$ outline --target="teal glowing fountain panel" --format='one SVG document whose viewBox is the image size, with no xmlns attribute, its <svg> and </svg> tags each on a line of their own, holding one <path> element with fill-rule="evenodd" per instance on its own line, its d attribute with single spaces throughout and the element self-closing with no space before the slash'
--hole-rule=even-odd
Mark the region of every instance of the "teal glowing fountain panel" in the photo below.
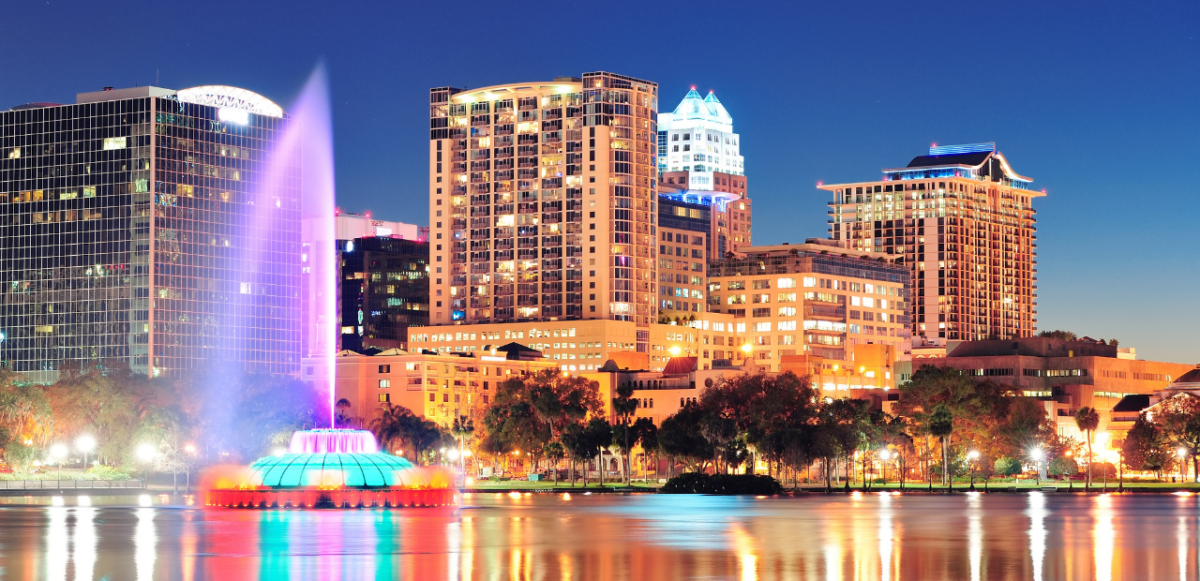
<svg viewBox="0 0 1200 581">
<path fill-rule="evenodd" d="M 352 487 L 388 487 L 405 485 L 403 474 L 414 466 L 404 458 L 381 453 L 289 453 L 278 456 L 270 456 L 259 459 L 251 465 L 256 482 L 266 487 L 315 487 L 325 485 Z"/>
</svg>

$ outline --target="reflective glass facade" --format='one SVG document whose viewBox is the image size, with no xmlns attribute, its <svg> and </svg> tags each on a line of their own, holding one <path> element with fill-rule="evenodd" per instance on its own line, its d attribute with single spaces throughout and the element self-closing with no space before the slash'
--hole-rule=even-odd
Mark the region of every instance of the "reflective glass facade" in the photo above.
<svg viewBox="0 0 1200 581">
<path fill-rule="evenodd" d="M 238 361 L 250 371 L 297 374 L 299 370 L 299 166 L 283 159 L 266 169 L 272 146 L 288 120 L 256 114 L 237 115 L 228 123 L 216 107 L 180 102 L 163 89 L 153 89 L 146 96 L 59 106 L 40 106 L 0 112 L 0 340 L 0 364 L 49 382 L 63 365 L 127 363 L 135 372 L 176 376 L 207 361 Z"/>
</svg>

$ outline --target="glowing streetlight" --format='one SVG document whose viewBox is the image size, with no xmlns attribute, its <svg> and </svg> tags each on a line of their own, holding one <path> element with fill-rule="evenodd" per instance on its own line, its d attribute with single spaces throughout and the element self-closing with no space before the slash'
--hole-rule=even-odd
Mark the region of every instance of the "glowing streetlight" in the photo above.
<svg viewBox="0 0 1200 581">
<path fill-rule="evenodd" d="M 184 446 L 184 451 L 192 457 L 192 461 L 186 462 L 185 465 L 186 480 L 185 489 L 185 493 L 190 493 L 190 469 L 197 453 L 197 449 L 193 444 L 189 443 Z"/>
<path fill-rule="evenodd" d="M 59 466 L 59 478 L 61 481 L 62 471 L 61 473 L 63 461 L 69 453 L 68 447 L 64 444 L 56 444 L 51 447 L 50 451 L 52 458 Z"/>
<path fill-rule="evenodd" d="M 682 350 L 679 346 L 671 346 L 668 350 L 672 357 L 677 357 L 681 354 Z"/>
<path fill-rule="evenodd" d="M 971 492 L 975 490 L 975 485 L 974 481 L 975 477 L 975 470 L 976 462 L 980 455 L 978 451 L 974 450 L 968 452 L 967 456 L 969 460 L 970 466 L 971 481 L 970 488 Z"/>
<path fill-rule="evenodd" d="M 882 473 L 883 483 L 886 487 L 886 473 L 887 461 L 891 459 L 892 454 L 888 449 L 883 449 L 879 454 L 880 459 L 883 461 L 882 468 Z"/>
<path fill-rule="evenodd" d="M 149 443 L 142 443 L 137 446 L 135 453 L 138 460 L 144 465 L 143 470 L 143 476 L 144 480 L 147 478 L 148 474 L 149 463 L 153 461 L 157 454 L 155 446 Z"/>
<path fill-rule="evenodd" d="M 1186 463 L 1183 461 L 1187 454 L 1187 450 L 1183 447 L 1179 447 L 1176 452 L 1179 459 L 1179 468 L 1180 480 L 1181 482 L 1185 481 L 1186 477 Z"/>
<path fill-rule="evenodd" d="M 1030 452 L 1030 456 L 1036 461 L 1036 481 L 1038 486 L 1040 487 L 1040 477 L 1041 463 L 1043 458 L 1045 454 L 1043 450 L 1039 449 L 1035 449 Z"/>
<path fill-rule="evenodd" d="M 752 353 L 753 348 L 751 344 L 750 343 L 746 343 L 742 345 L 741 350 L 745 353 L 748 358 L 751 353 Z"/>
<path fill-rule="evenodd" d="M 87 455 L 94 450 L 96 446 L 96 442 L 93 436 L 87 435 L 83 435 L 76 439 L 76 448 L 84 454 L 83 464 L 85 471 L 87 468 Z"/>
</svg>

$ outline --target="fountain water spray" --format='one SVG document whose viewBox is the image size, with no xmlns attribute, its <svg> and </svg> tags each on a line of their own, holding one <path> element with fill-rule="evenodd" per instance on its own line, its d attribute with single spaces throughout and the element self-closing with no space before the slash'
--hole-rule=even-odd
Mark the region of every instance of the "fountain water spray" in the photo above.
<svg viewBox="0 0 1200 581">
<path fill-rule="evenodd" d="M 335 429 L 334 359 L 340 325 L 337 316 L 336 291 L 338 272 L 336 247 L 332 129 L 327 81 L 323 66 L 316 67 L 290 112 L 288 125 L 268 163 L 249 225 L 263 224 L 262 220 L 281 219 L 267 213 L 282 209 L 300 188 L 302 309 L 301 347 L 304 357 L 317 360 L 317 391 L 328 394 L 330 428 L 299 431 L 293 435 L 288 453 L 260 458 L 247 468 L 221 467 L 207 479 L 206 505 L 213 506 L 255 508 L 376 507 L 443 506 L 455 503 L 451 472 L 441 467 L 416 467 L 403 458 L 379 452 L 374 435 L 367 431 Z M 259 240 L 242 257 L 242 265 L 257 284 L 272 284 L 271 273 L 263 271 L 258 255 L 278 249 L 268 240 Z M 243 304 L 243 317 L 261 313 L 253 287 Z"/>
<path fill-rule="evenodd" d="M 333 134 L 327 77 L 323 65 L 317 65 L 291 110 L 293 125 L 289 133 L 297 138 L 302 162 L 301 187 L 301 211 L 303 250 L 302 268 L 307 281 L 304 299 L 308 306 L 302 330 L 304 355 L 319 360 L 320 377 L 314 377 L 319 392 L 328 393 L 330 427 L 334 428 L 335 384 L 334 356 L 340 329 L 336 302 L 337 272 Z"/>
</svg>

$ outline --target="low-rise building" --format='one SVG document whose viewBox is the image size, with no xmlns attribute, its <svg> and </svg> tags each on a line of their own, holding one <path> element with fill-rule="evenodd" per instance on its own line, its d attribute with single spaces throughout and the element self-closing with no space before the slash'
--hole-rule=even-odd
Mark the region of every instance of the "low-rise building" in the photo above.
<svg viewBox="0 0 1200 581">
<path fill-rule="evenodd" d="M 335 376 L 335 399 L 349 402 L 348 415 L 367 425 L 384 403 L 402 406 L 444 426 L 449 426 L 456 416 L 471 416 L 478 407 L 488 405 L 499 383 L 511 377 L 532 374 L 545 369 L 557 369 L 558 365 L 538 352 L 522 345 L 511 343 L 474 354 L 436 354 L 389 349 L 384 351 L 369 350 L 363 353 L 343 349 L 332 359 Z M 309 381 L 325 376 L 326 359 L 313 358 L 303 360 L 302 377 Z"/>
<path fill-rule="evenodd" d="M 1133 352 L 1087 338 L 1074 341 L 1040 337 L 1004 340 L 968 341 L 955 344 L 946 356 L 921 359 L 900 363 L 899 375 L 906 376 L 911 372 L 903 367 L 928 365 L 961 369 L 980 381 L 987 379 L 1014 387 L 1022 395 L 1045 401 L 1047 412 L 1055 419 L 1059 435 L 1081 438 L 1073 417 L 1080 407 L 1088 406 L 1097 410 L 1101 418 L 1098 432 L 1108 430 L 1114 407 L 1126 396 L 1152 394 L 1163 389 L 1192 369 L 1193 365 L 1128 359 Z M 1123 423 L 1117 429 L 1129 427 Z M 1130 414 L 1122 412 L 1123 419 Z"/>
<path fill-rule="evenodd" d="M 637 353 L 646 358 L 645 369 L 661 371 L 671 357 L 681 355 L 698 357 L 701 369 L 711 367 L 714 360 L 740 358 L 739 347 L 748 341 L 745 325 L 737 326 L 728 314 L 696 313 L 677 321 L 640 327 L 631 321 L 615 321 L 606 319 L 520 322 L 442 326 L 412 329 L 409 336 L 410 348 L 446 353 L 465 354 L 489 351 L 492 347 L 514 341 L 518 341 L 542 352 L 565 372 L 580 373 L 598 370 L 609 359 L 623 360 Z"/>
</svg>

